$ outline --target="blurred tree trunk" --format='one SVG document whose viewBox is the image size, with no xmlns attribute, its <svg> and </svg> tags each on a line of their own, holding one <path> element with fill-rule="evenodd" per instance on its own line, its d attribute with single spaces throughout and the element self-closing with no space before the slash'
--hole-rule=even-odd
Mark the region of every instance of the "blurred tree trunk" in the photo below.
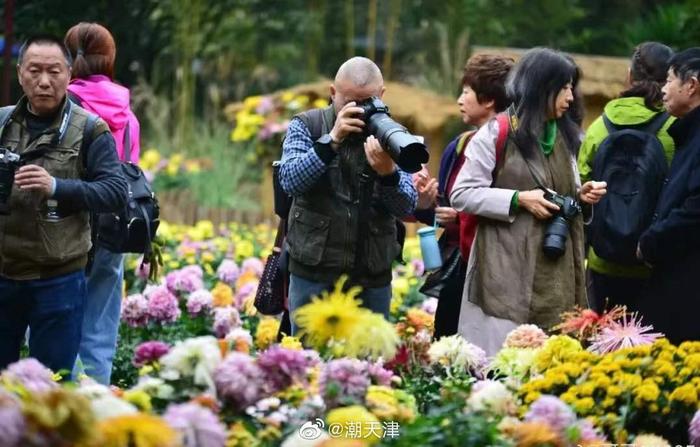
<svg viewBox="0 0 700 447">
<path fill-rule="evenodd" d="M 346 54 L 347 60 L 355 55 L 354 42 L 355 33 L 354 24 L 354 0 L 345 0 L 345 12 L 346 34 Z"/>
<path fill-rule="evenodd" d="M 376 35 L 377 13 L 377 0 L 370 0 L 368 7 L 368 20 L 367 43 L 367 57 L 374 61 L 376 53 Z"/>
<path fill-rule="evenodd" d="M 196 82 L 194 70 L 195 59 L 200 48 L 202 39 L 200 27 L 204 4 L 204 0 L 176 0 L 173 4 L 174 8 L 173 12 L 176 22 L 174 38 L 177 64 L 176 71 L 175 94 L 176 101 L 175 126 L 175 132 L 176 140 L 179 145 L 184 145 L 187 138 L 193 135 L 194 129 L 194 102 L 196 90 Z"/>
<path fill-rule="evenodd" d="M 10 86 L 12 75 L 13 66 L 12 61 L 12 48 L 14 41 L 13 27 L 14 5 L 14 0 L 5 0 L 4 13 L 5 24 L 4 35 L 3 68 L 2 85 L 2 89 L 0 101 L 0 105 L 7 105 L 11 103 L 10 92 Z"/>
<path fill-rule="evenodd" d="M 327 6 L 326 0 L 310 0 L 308 4 L 311 12 L 310 30 L 307 35 L 306 43 L 307 55 L 307 76 L 311 79 L 315 78 L 319 72 L 321 44 L 323 40 L 324 29 Z"/>
<path fill-rule="evenodd" d="M 388 22 L 387 27 L 386 44 L 382 67 L 384 78 L 387 80 L 391 78 L 392 61 L 395 35 L 396 29 L 399 23 L 401 8 L 401 0 L 391 0 L 389 8 Z"/>
</svg>

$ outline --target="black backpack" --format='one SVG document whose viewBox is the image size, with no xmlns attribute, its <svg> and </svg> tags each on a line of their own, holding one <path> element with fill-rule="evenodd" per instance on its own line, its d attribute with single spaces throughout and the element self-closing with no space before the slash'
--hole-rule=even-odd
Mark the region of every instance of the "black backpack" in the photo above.
<svg viewBox="0 0 700 447">
<path fill-rule="evenodd" d="M 125 208 L 116 213 L 102 213 L 97 215 L 97 243 L 115 253 L 143 253 L 145 262 L 148 262 L 151 252 L 151 244 L 156 235 L 159 224 L 159 205 L 156 197 L 142 170 L 130 161 L 130 144 L 129 127 L 127 123 L 124 142 L 125 157 L 127 161 L 119 163 L 128 187 L 128 196 Z"/>
<path fill-rule="evenodd" d="M 659 113 L 644 124 L 632 126 L 615 126 L 604 113 L 602 117 L 609 134 L 601 143 L 594 158 L 592 176 L 598 181 L 607 181 L 607 193 L 596 206 L 590 228 L 590 242 L 597 255 L 604 259 L 623 265 L 637 265 L 641 263 L 636 257 L 636 248 L 641 234 L 650 226 L 659 196 L 667 174 L 668 168 L 662 144 L 656 135 L 670 116 L 666 113 Z"/>
</svg>

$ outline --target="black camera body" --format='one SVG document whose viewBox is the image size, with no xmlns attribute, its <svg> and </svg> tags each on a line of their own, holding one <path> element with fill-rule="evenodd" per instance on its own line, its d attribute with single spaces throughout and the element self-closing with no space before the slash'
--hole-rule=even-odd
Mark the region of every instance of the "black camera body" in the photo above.
<svg viewBox="0 0 700 447">
<path fill-rule="evenodd" d="M 15 171 L 20 167 L 20 155 L 17 154 L 5 148 L 0 148 L 0 215 L 5 215 L 9 214 L 9 210 L 8 201 L 11 194 L 14 181 Z"/>
<path fill-rule="evenodd" d="M 406 172 L 413 173 L 420 171 L 423 164 L 428 162 L 429 156 L 426 146 L 415 136 L 411 134 L 401 125 L 392 119 L 387 105 L 378 97 L 371 97 L 357 103 L 358 107 L 362 108 L 364 112 L 360 117 L 365 123 L 367 133 L 375 136 L 379 141 L 384 151 L 388 153 L 397 165 Z"/>
<path fill-rule="evenodd" d="M 581 205 L 573 198 L 569 196 L 564 196 L 551 191 L 547 191 L 544 196 L 545 199 L 559 206 L 559 209 L 546 226 L 543 242 L 543 250 L 546 256 L 552 259 L 557 259 L 564 254 L 569 230 L 569 224 L 578 214 L 582 213 Z"/>
</svg>

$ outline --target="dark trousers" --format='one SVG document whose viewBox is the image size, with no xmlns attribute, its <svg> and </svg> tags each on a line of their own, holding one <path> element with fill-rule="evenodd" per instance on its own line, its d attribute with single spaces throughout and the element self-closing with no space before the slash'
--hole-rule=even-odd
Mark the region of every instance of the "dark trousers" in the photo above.
<svg viewBox="0 0 700 447">
<path fill-rule="evenodd" d="M 460 265 L 458 270 L 458 274 L 454 275 L 445 284 L 440 291 L 434 322 L 434 339 L 436 340 L 441 337 L 453 335 L 457 333 L 466 271 L 466 262 L 460 259 Z"/>
<path fill-rule="evenodd" d="M 29 347 L 30 355 L 55 372 L 63 370 L 71 371 L 79 348 L 86 290 L 86 282 L 84 272 L 80 271 L 47 279 L 35 280 L 13 280 L 0 277 L 0 370 L 19 359 L 20 349 L 25 337 L 27 326 L 30 330 Z"/>
<path fill-rule="evenodd" d="M 588 291 L 589 301 L 592 309 L 599 313 L 618 305 L 622 305 L 627 307 L 628 312 L 635 312 L 639 310 L 639 303 L 648 281 L 647 279 L 616 277 L 602 274 L 589 270 L 589 284 Z"/>
</svg>

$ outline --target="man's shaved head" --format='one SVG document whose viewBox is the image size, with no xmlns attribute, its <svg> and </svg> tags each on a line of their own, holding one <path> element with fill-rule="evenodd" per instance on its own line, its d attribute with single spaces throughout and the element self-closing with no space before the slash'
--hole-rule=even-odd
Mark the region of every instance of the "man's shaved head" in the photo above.
<svg viewBox="0 0 700 447">
<path fill-rule="evenodd" d="M 336 84 L 342 81 L 350 81 L 354 86 L 363 87 L 371 85 L 383 85 L 383 78 L 379 67 L 371 60 L 367 58 L 358 56 L 348 60 L 341 65 L 336 74 L 335 79 Z"/>
</svg>

